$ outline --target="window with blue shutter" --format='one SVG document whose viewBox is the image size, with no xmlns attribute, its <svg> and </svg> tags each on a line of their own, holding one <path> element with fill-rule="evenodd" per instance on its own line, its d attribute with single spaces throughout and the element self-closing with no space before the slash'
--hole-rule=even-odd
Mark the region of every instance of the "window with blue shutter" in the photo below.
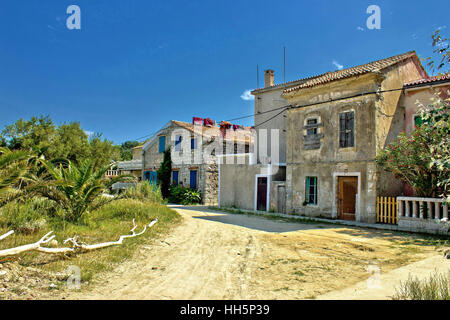
<svg viewBox="0 0 450 320">
<path fill-rule="evenodd" d="M 195 150 L 197 147 L 197 139 L 195 138 L 191 138 L 191 150 Z"/>
<path fill-rule="evenodd" d="M 306 177 L 305 200 L 307 204 L 316 205 L 317 205 L 317 177 Z"/>
<path fill-rule="evenodd" d="M 166 137 L 164 136 L 160 136 L 159 139 L 159 153 L 163 153 L 165 150 L 165 141 Z"/>
<path fill-rule="evenodd" d="M 181 141 L 182 143 L 182 137 L 181 135 L 177 135 L 175 139 L 175 151 L 181 151 L 181 145 L 182 147 Z"/>
</svg>

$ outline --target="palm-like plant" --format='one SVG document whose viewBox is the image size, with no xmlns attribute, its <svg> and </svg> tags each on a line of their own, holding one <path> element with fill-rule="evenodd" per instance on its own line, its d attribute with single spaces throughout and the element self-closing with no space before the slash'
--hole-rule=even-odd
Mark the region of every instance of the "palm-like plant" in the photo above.
<svg viewBox="0 0 450 320">
<path fill-rule="evenodd" d="M 73 222 L 77 222 L 87 213 L 119 198 L 115 197 L 106 198 L 101 195 L 116 182 L 133 181 L 135 177 L 125 175 L 114 178 L 106 178 L 105 174 L 109 166 L 95 171 L 93 162 L 89 160 L 81 162 L 79 165 L 69 161 L 67 165 L 62 164 L 56 165 L 42 159 L 42 162 L 48 173 L 48 174 L 26 188 L 26 194 L 38 195 L 53 201 L 59 207 L 65 211 L 65 220 Z"/>
<path fill-rule="evenodd" d="M 30 158 L 30 154 L 25 151 L 12 151 L 7 148 L 0 148 L 0 196 L 1 196 L 11 191 L 11 187 L 18 183 L 21 178 L 28 172 L 28 161 Z"/>
</svg>

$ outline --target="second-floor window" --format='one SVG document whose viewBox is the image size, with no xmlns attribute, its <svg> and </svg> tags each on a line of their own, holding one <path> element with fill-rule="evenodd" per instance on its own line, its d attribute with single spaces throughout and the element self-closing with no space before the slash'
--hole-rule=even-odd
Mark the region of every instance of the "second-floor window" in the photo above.
<svg viewBox="0 0 450 320">
<path fill-rule="evenodd" d="M 191 138 L 191 150 L 195 150 L 197 147 L 197 139 L 195 138 Z"/>
<path fill-rule="evenodd" d="M 165 138 L 167 137 L 163 136 L 160 136 L 159 139 L 159 153 L 163 153 L 165 150 Z"/>
<path fill-rule="evenodd" d="M 181 151 L 182 143 L 181 145 L 182 140 L 182 136 L 181 135 L 177 135 L 175 138 L 175 151 Z"/>
<path fill-rule="evenodd" d="M 320 149 L 321 144 L 321 140 L 323 137 L 323 133 L 319 133 L 319 127 L 323 125 L 319 122 L 319 117 L 312 117 L 306 119 L 305 124 L 303 128 L 304 129 L 303 133 L 307 135 L 304 135 L 304 149 L 307 150 L 311 150 Z"/>
<path fill-rule="evenodd" d="M 339 145 L 341 148 L 354 147 L 354 112 L 353 111 L 349 112 L 339 113 Z"/>
<path fill-rule="evenodd" d="M 318 128 L 316 127 L 312 127 L 308 129 L 307 130 L 307 134 L 308 136 L 315 135 L 318 133 Z M 317 125 L 317 118 L 312 118 L 314 119 L 308 119 L 307 122 L 307 127 Z"/>
</svg>

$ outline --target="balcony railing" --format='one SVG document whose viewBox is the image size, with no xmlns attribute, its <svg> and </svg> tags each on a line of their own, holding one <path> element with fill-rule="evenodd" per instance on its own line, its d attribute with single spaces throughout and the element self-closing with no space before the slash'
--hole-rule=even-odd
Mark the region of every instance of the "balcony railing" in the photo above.
<svg viewBox="0 0 450 320">
<path fill-rule="evenodd" d="M 118 170 L 108 170 L 105 174 L 106 177 L 115 177 L 120 175 L 120 171 Z"/>
<path fill-rule="evenodd" d="M 428 219 L 428 220 L 448 218 L 448 204 L 444 204 L 444 199 L 432 198 L 406 197 L 397 197 L 398 215 L 400 217 L 406 217 L 420 219 Z"/>
</svg>

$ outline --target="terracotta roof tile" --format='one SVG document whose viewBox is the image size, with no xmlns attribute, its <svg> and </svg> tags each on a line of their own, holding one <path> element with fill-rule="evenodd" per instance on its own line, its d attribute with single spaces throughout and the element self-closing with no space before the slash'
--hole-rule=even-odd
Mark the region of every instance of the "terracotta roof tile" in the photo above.
<svg viewBox="0 0 450 320">
<path fill-rule="evenodd" d="M 415 51 L 411 51 L 406 53 L 398 55 L 384 59 L 353 67 L 345 69 L 332 72 L 328 72 L 314 77 L 309 78 L 305 78 L 305 81 L 300 84 L 284 90 L 283 93 L 288 93 L 302 89 L 312 87 L 317 85 L 326 83 L 347 78 L 372 72 L 378 72 L 397 63 L 412 57 L 417 56 Z"/>
<path fill-rule="evenodd" d="M 443 75 L 435 76 L 428 78 L 421 79 L 410 82 L 404 84 L 404 87 L 410 87 L 422 84 L 430 84 L 438 82 L 450 82 L 450 73 Z"/>
<path fill-rule="evenodd" d="M 241 129 L 235 130 L 237 131 L 232 130 L 228 130 L 229 135 L 224 140 L 243 141 L 248 141 L 252 131 L 250 127 L 243 127 L 242 125 Z M 209 138 L 216 137 L 220 137 L 221 133 L 219 127 L 215 126 L 210 127 L 206 126 L 202 126 L 202 135 Z M 173 123 L 194 133 L 194 125 L 191 123 L 174 120 L 172 120 L 172 124 Z"/>
</svg>

